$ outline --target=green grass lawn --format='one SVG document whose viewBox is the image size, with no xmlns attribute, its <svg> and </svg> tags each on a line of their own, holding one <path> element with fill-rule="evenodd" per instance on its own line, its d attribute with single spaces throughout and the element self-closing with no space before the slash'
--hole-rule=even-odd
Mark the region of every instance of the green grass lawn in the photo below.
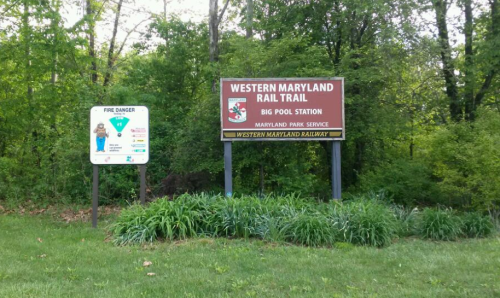
<svg viewBox="0 0 500 298">
<path fill-rule="evenodd" d="M 500 239 L 468 240 L 457 242 L 432 242 L 413 239 L 402 240 L 384 249 L 346 246 L 342 248 L 326 249 L 309 248 L 253 241 L 217 239 L 198 239 L 173 243 L 162 243 L 141 247 L 116 247 L 106 239 L 105 221 L 101 221 L 99 230 L 90 228 L 90 223 L 62 223 L 45 216 L 0 215 L 0 297 L 258 297 L 500 297 Z M 152 261 L 151 267 L 143 267 L 143 261 Z M 151 271 L 157 275 L 148 276 Z"/>
</svg>

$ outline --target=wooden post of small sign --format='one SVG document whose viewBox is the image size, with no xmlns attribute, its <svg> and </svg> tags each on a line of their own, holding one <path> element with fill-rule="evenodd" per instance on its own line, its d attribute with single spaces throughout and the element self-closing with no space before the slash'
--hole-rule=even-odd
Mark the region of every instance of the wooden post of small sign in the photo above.
<svg viewBox="0 0 500 298">
<path fill-rule="evenodd" d="M 341 198 L 341 150 L 340 141 L 333 141 L 332 148 L 332 198 L 335 200 L 340 200 Z"/>
<path fill-rule="evenodd" d="M 94 164 L 93 167 L 93 191 L 92 212 L 92 227 L 95 228 L 97 227 L 98 205 L 99 185 L 99 166 Z"/>
<path fill-rule="evenodd" d="M 140 201 L 143 206 L 145 204 L 146 190 L 146 165 L 141 165 L 139 166 L 140 170 Z"/>
<path fill-rule="evenodd" d="M 225 196 L 227 197 L 231 197 L 233 193 L 232 192 L 232 142 L 228 141 L 222 143 L 224 143 L 224 157 L 225 179 Z"/>
</svg>

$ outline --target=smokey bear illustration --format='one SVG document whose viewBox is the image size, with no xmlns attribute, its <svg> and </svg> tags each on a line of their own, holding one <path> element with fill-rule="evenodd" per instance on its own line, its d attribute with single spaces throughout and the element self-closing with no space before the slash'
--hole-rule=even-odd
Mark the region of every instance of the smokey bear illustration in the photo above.
<svg viewBox="0 0 500 298">
<path fill-rule="evenodd" d="M 96 152 L 105 152 L 104 148 L 106 139 L 107 137 L 108 139 L 109 135 L 106 130 L 103 123 L 101 121 L 94 130 L 93 132 L 96 134 L 96 140 L 97 148 Z"/>
</svg>

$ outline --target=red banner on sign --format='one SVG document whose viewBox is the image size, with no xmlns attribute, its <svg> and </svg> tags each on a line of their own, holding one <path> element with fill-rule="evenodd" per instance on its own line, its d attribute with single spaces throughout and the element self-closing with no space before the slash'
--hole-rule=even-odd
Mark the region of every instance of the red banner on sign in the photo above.
<svg viewBox="0 0 500 298">
<path fill-rule="evenodd" d="M 343 78 L 331 78 L 285 79 L 221 79 L 221 111 L 222 141 L 237 140 L 341 140 L 345 138 L 344 131 Z"/>
</svg>

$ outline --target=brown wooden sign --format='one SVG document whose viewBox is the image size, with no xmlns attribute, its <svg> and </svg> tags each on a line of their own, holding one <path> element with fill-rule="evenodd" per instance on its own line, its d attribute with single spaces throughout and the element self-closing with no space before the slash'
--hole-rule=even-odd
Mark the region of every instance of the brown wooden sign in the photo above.
<svg viewBox="0 0 500 298">
<path fill-rule="evenodd" d="M 222 128 L 221 141 L 266 140 L 345 140 L 344 121 L 344 109 L 343 78 L 274 78 L 272 79 L 221 79 L 221 124 Z"/>
</svg>

